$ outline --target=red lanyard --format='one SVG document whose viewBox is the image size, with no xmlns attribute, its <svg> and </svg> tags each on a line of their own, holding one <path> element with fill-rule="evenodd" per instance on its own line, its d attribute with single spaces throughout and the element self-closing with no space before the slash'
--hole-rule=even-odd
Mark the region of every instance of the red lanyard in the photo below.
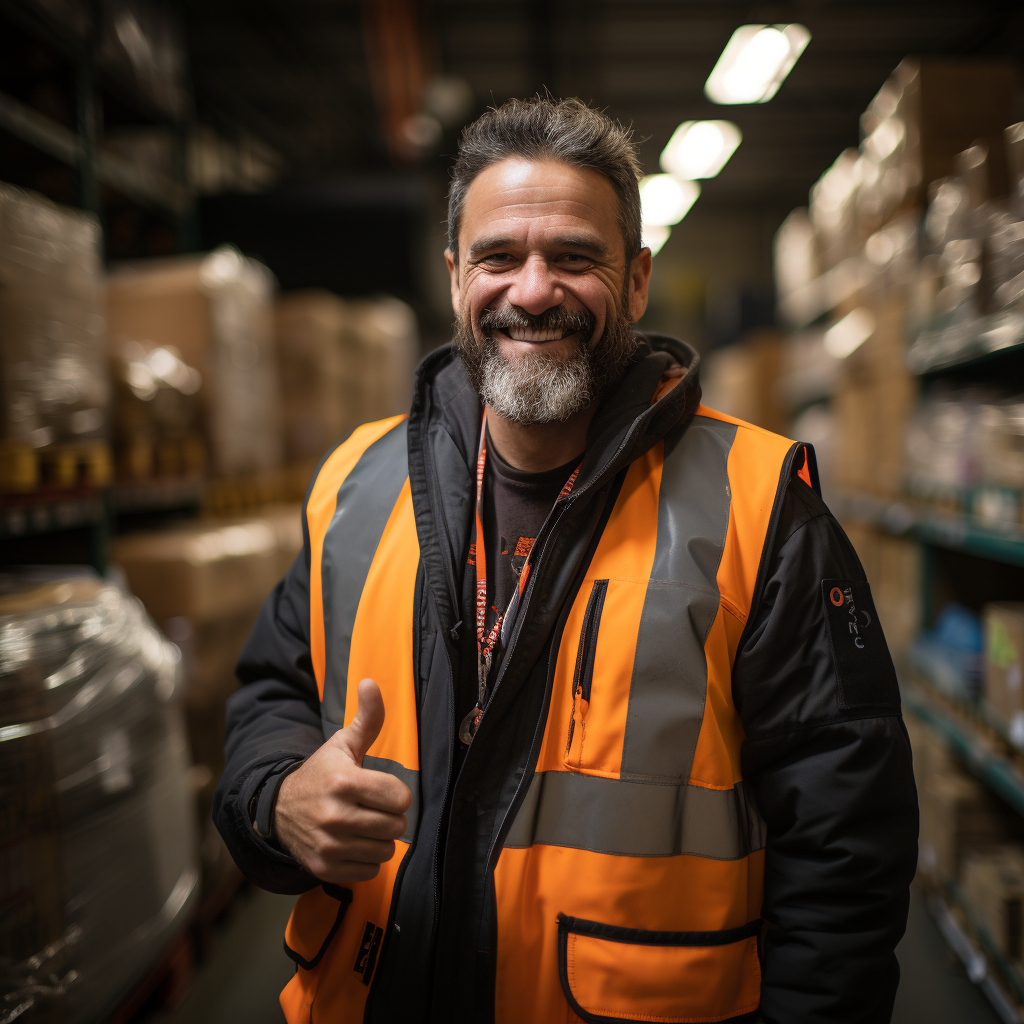
<svg viewBox="0 0 1024 1024">
<path fill-rule="evenodd" d="M 530 573 L 532 552 L 528 555 L 519 578 L 518 587 L 506 611 L 498 615 L 489 633 L 486 632 L 487 590 L 487 570 L 482 516 L 484 475 L 486 462 L 486 413 L 481 426 L 476 476 L 475 547 L 476 588 L 476 627 L 478 658 L 478 701 L 460 725 L 459 736 L 463 743 L 469 744 L 477 731 L 487 696 L 487 683 L 494 649 L 502 630 L 502 625 L 509 611 L 522 596 Z M 582 461 L 571 474 L 561 490 L 556 501 L 568 496 L 571 492 L 582 466 Z"/>
</svg>

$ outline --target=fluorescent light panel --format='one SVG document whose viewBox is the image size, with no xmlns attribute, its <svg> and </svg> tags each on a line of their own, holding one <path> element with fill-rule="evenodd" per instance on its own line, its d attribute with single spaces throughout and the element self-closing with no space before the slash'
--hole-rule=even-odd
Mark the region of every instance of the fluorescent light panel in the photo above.
<svg viewBox="0 0 1024 1024">
<path fill-rule="evenodd" d="M 671 232 L 671 228 L 664 225 L 658 225 L 644 224 L 642 227 L 642 245 L 650 249 L 652 256 L 656 256 L 670 236 Z"/>
<path fill-rule="evenodd" d="M 671 226 L 681 221 L 700 194 L 700 186 L 694 181 L 676 179 L 672 174 L 656 174 L 647 176 L 640 181 L 640 193 L 642 209 L 642 223 L 646 225 L 661 226 Z"/>
<path fill-rule="evenodd" d="M 811 38 L 810 33 L 803 25 L 772 25 L 755 24 L 742 26 L 734 32 L 705 84 L 705 95 L 717 104 L 742 104 L 766 102 L 773 97 Z"/>
<path fill-rule="evenodd" d="M 660 163 L 663 170 L 680 178 L 689 179 L 704 179 L 716 176 L 726 164 L 742 140 L 742 135 L 738 127 L 731 122 L 722 120 L 684 122 L 677 127 L 661 155 Z"/>
</svg>

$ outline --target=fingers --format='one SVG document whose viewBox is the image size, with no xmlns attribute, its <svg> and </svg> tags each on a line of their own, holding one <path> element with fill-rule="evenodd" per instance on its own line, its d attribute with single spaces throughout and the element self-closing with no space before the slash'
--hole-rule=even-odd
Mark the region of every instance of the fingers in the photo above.
<svg viewBox="0 0 1024 1024">
<path fill-rule="evenodd" d="M 348 835 L 378 840 L 391 841 L 402 838 L 408 830 L 408 820 L 405 815 L 385 813 L 364 807 L 358 806 L 353 808 L 347 808 L 337 821 L 324 826 L 326 831 L 341 836 Z"/>
<path fill-rule="evenodd" d="M 356 764 L 361 766 L 364 755 L 378 735 L 384 723 L 385 713 L 383 699 L 378 686 L 373 679 L 364 679 L 359 683 L 357 710 L 353 720 L 333 737 L 335 744 L 347 750 Z"/>
<path fill-rule="evenodd" d="M 368 770 L 363 770 L 359 775 L 356 785 L 349 794 L 361 806 L 394 815 L 404 815 L 412 804 L 412 794 L 408 787 L 396 777 L 387 773 Z"/>
</svg>

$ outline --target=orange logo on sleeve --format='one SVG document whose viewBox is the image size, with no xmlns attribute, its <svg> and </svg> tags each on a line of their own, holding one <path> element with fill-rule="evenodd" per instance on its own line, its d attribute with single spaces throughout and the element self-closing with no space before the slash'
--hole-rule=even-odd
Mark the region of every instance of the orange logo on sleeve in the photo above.
<svg viewBox="0 0 1024 1024">
<path fill-rule="evenodd" d="M 844 597 L 842 592 L 839 587 L 833 587 L 830 592 L 830 599 L 832 604 L 836 607 L 841 607 L 844 602 Z"/>
</svg>

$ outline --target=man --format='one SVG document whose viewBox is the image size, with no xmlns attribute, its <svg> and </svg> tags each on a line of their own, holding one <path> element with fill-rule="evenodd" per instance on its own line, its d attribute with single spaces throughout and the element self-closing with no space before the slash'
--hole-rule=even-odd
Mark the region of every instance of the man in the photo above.
<svg viewBox="0 0 1024 1024">
<path fill-rule="evenodd" d="M 652 255 L 641 243 L 637 160 L 625 130 L 577 101 L 533 100 L 492 109 L 464 132 L 450 193 L 448 259 L 456 342 L 428 356 L 419 368 L 411 415 L 360 427 L 325 459 L 306 498 L 306 549 L 269 599 L 238 666 L 242 687 L 229 704 L 226 768 L 214 815 L 239 866 L 263 888 L 300 894 L 284 942 L 298 969 L 281 997 L 288 1021 L 343 1021 L 888 1021 L 899 976 L 893 949 L 903 933 L 916 858 L 917 802 L 895 675 L 857 556 L 818 495 L 811 450 L 700 406 L 696 353 L 682 342 L 632 332 L 645 307 Z"/>
</svg>

